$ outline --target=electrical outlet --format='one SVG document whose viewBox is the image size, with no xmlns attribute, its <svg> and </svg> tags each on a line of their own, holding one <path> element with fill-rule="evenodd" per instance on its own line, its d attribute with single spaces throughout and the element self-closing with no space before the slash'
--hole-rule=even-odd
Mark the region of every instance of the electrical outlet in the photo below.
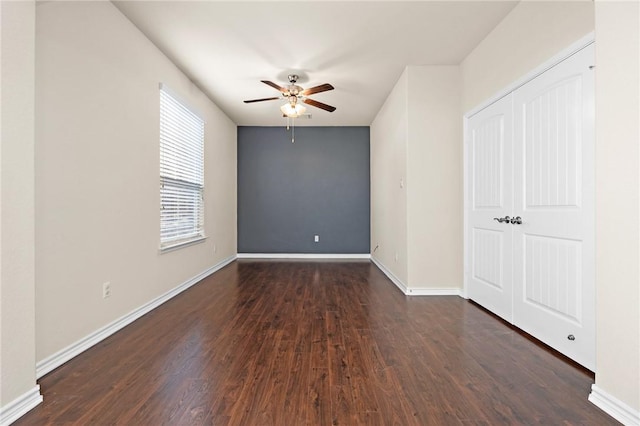
<svg viewBox="0 0 640 426">
<path fill-rule="evenodd" d="M 317 243 L 319 242 L 319 235 L 314 235 L 314 242 Z"/>
<path fill-rule="evenodd" d="M 394 259 L 396 263 L 399 259 L 399 257 L 398 253 L 395 253 Z"/>
<path fill-rule="evenodd" d="M 107 282 L 103 283 L 103 298 L 105 299 L 110 297 L 111 295 L 111 287 L 110 282 Z"/>
</svg>

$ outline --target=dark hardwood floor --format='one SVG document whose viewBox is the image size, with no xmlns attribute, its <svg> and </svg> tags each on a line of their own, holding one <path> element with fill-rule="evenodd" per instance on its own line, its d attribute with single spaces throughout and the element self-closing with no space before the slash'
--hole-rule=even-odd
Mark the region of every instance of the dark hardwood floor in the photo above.
<svg viewBox="0 0 640 426">
<path fill-rule="evenodd" d="M 475 305 L 458 297 L 406 297 L 370 262 L 275 262 L 242 260 L 233 263 L 39 380 L 45 401 L 18 421 L 16 425 L 64 424 L 93 425 L 202 425 L 452 425 L 545 424 L 604 425 L 617 423 L 586 400 L 594 377 L 535 343 Z"/>
</svg>

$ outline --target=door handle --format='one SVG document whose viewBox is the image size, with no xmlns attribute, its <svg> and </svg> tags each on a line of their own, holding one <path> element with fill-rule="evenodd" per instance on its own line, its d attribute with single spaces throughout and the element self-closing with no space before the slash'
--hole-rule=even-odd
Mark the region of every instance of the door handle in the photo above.
<svg viewBox="0 0 640 426">
<path fill-rule="evenodd" d="M 509 216 L 505 216 L 504 218 L 492 218 L 495 220 L 499 222 L 500 223 L 506 222 L 509 223 L 511 219 Z"/>
<path fill-rule="evenodd" d="M 519 216 L 518 216 L 510 219 L 510 223 L 513 224 L 522 224 L 522 218 Z"/>
</svg>

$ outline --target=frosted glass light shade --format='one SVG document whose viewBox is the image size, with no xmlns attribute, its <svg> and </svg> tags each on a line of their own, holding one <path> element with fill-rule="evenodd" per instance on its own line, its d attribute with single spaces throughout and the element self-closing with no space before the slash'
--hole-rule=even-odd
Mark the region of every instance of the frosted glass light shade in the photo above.
<svg viewBox="0 0 640 426">
<path fill-rule="evenodd" d="M 289 103 L 284 105 L 280 108 L 282 113 L 287 116 L 293 118 L 295 118 L 305 113 L 307 109 L 303 106 L 298 104 L 292 105 Z"/>
</svg>

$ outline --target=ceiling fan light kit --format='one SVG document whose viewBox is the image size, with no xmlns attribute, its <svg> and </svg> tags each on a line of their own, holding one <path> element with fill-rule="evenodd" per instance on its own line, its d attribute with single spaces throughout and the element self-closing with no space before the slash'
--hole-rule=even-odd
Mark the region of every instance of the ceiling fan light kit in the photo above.
<svg viewBox="0 0 640 426">
<path fill-rule="evenodd" d="M 297 96 L 290 96 L 288 103 L 280 107 L 281 112 L 286 116 L 290 118 L 296 118 L 305 113 L 307 108 L 297 103 Z"/>
<path fill-rule="evenodd" d="M 297 105 L 293 106 L 289 104 L 285 104 L 280 108 L 283 115 L 284 116 L 291 118 L 296 118 L 305 113 L 306 112 L 306 108 L 300 105 Z"/>
</svg>

